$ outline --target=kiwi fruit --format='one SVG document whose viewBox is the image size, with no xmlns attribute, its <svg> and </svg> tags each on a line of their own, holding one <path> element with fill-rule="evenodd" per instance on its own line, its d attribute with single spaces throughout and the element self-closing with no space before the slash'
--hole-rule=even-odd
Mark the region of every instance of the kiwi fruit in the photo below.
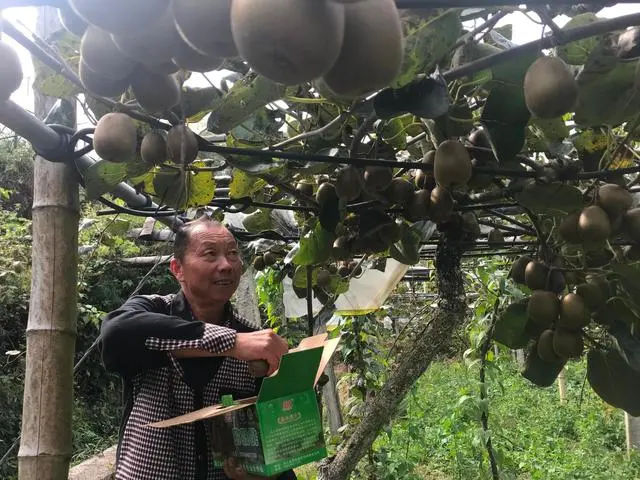
<svg viewBox="0 0 640 480">
<path fill-rule="evenodd" d="M 538 341 L 528 348 L 525 360 L 525 367 L 520 374 L 535 385 L 542 387 L 548 387 L 552 385 L 567 362 L 562 360 L 550 361 L 545 361 L 541 359 L 538 353 Z"/>
<path fill-rule="evenodd" d="M 431 193 L 429 190 L 422 189 L 414 192 L 410 202 L 405 207 L 404 214 L 407 219 L 411 221 L 417 221 L 425 219 L 429 216 L 429 213 L 431 201 L 430 199 Z"/>
<path fill-rule="evenodd" d="M 484 166 L 489 163 L 495 163 L 495 158 L 493 152 L 491 149 L 491 144 L 489 137 L 484 128 L 478 128 L 469 134 L 468 139 L 469 142 L 472 146 L 485 148 L 489 150 L 472 149 L 472 157 L 477 160 L 477 166 Z"/>
<path fill-rule="evenodd" d="M 198 139 L 191 129 L 186 124 L 179 124 L 174 126 L 169 130 L 167 138 L 168 151 L 171 159 L 175 163 L 189 164 L 195 160 L 199 152 Z"/>
<path fill-rule="evenodd" d="M 488 232 L 487 239 L 488 243 L 492 245 L 501 244 L 503 244 L 505 240 L 503 232 L 500 229 L 494 228 Z"/>
<path fill-rule="evenodd" d="M 118 97 L 124 93 L 129 86 L 129 82 L 128 78 L 117 80 L 106 78 L 94 72 L 80 59 L 78 75 L 83 86 L 90 94 L 97 96 L 111 98 Z"/>
<path fill-rule="evenodd" d="M 238 53 L 233 38 L 231 28 L 231 0 L 216 0 L 212 1 L 192 0 L 173 0 L 171 6 L 172 13 L 179 33 L 188 45 L 201 54 L 219 58 L 230 57 L 236 57 Z M 258 8 L 261 12 L 268 7 L 265 3 L 262 9 Z"/>
<path fill-rule="evenodd" d="M 436 223 L 441 223 L 446 221 L 450 216 L 454 208 L 454 201 L 450 192 L 445 187 L 437 186 L 431 191 L 430 200 L 431 205 L 429 211 L 429 215 L 432 221 Z"/>
<path fill-rule="evenodd" d="M 324 269 L 320 269 L 317 273 L 316 282 L 318 286 L 323 286 L 321 287 L 327 286 L 330 284 L 331 280 L 331 274 L 328 270 Z"/>
<path fill-rule="evenodd" d="M 161 19 L 169 6 L 170 0 L 148 0 L 140 1 L 120 0 L 99 1 L 93 0 L 69 0 L 69 4 L 76 13 L 88 23 L 108 32 L 116 34 L 126 34 L 132 31 L 143 31 L 150 28 Z"/>
<path fill-rule="evenodd" d="M 471 159 L 467 150 L 459 141 L 453 140 L 446 140 L 437 147 L 434 163 L 434 175 L 436 182 L 440 185 L 447 187 L 454 187 L 466 184 L 470 179 L 472 175 L 472 166 Z"/>
<path fill-rule="evenodd" d="M 347 4 L 344 8 L 345 21 L 344 30 L 344 37 L 338 57 L 323 79 L 329 89 L 336 94 L 353 98 L 362 96 L 382 88 L 392 82 L 401 71 L 403 59 L 403 35 L 401 21 L 394 0 L 369 0 Z"/>
<path fill-rule="evenodd" d="M 161 130 L 153 130 L 146 133 L 141 143 L 140 154 L 144 162 L 153 165 L 159 165 L 167 161 L 169 155 L 167 141 L 167 136 L 165 132 Z"/>
<path fill-rule="evenodd" d="M 626 212 L 623 218 L 623 227 L 625 231 L 629 238 L 635 242 L 640 243 L 640 207 L 636 207 L 631 209 Z"/>
<path fill-rule="evenodd" d="M 623 186 L 615 184 L 604 184 L 599 187 L 597 191 L 597 203 L 609 216 L 612 219 L 619 217 L 632 206 L 633 200 L 631 193 Z"/>
<path fill-rule="evenodd" d="M 411 200 L 414 190 L 414 186 L 407 180 L 403 178 L 393 178 L 384 194 L 391 204 L 401 205 L 404 206 Z"/>
<path fill-rule="evenodd" d="M 524 285 L 526 281 L 525 271 L 527 266 L 533 259 L 526 255 L 524 255 L 514 261 L 512 265 L 509 273 L 509 277 L 513 279 L 518 284 Z"/>
<path fill-rule="evenodd" d="M 350 202 L 355 200 L 361 195 L 361 181 L 362 175 L 360 170 L 353 166 L 349 166 L 340 170 L 337 174 L 336 179 L 335 186 L 338 197 L 345 201 Z"/>
<path fill-rule="evenodd" d="M 553 343 L 552 341 L 553 350 L 557 356 L 563 359 L 578 358 L 582 355 L 584 348 L 582 333 L 578 331 L 572 331 L 560 328 L 558 328 L 553 333 Z"/>
<path fill-rule="evenodd" d="M 590 243 L 600 243 L 605 241 L 611 234 L 611 226 L 609 218 L 606 213 L 600 206 L 592 205 L 582 210 L 578 220 L 578 233 L 583 242 Z"/>
<path fill-rule="evenodd" d="M 177 80 L 174 76 L 157 73 L 142 65 L 138 65 L 131 77 L 131 89 L 137 101 L 143 109 L 152 114 L 161 114 L 169 110 L 178 104 L 180 99 L 180 86 Z"/>
<path fill-rule="evenodd" d="M 142 31 L 136 30 L 129 32 L 116 35 L 112 35 L 112 39 L 117 48 L 126 56 L 138 62 L 151 66 L 164 64 L 170 62 L 172 57 L 177 53 L 177 46 L 183 42 L 177 30 L 170 8 L 165 13 L 159 21 L 154 23 L 151 27 Z"/>
<path fill-rule="evenodd" d="M 580 244 L 582 240 L 580 236 L 578 226 L 579 222 L 580 212 L 573 212 L 563 217 L 558 227 L 558 234 L 562 240 L 570 244 Z"/>
<path fill-rule="evenodd" d="M 392 168 L 376 166 L 369 166 L 365 169 L 364 176 L 364 182 L 366 189 L 372 192 L 381 192 L 387 189 L 393 179 L 393 173 Z"/>
<path fill-rule="evenodd" d="M 136 65 L 135 61 L 125 56 L 117 47 L 109 33 L 95 26 L 90 25 L 85 32 L 82 38 L 80 46 L 81 58 L 85 65 L 94 72 L 102 77 L 115 80 L 120 80 L 129 76 L 133 72 Z"/>
<path fill-rule="evenodd" d="M 590 313 L 582 297 L 574 293 L 568 293 L 562 297 L 560 307 L 560 313 L 558 322 L 558 326 L 570 330 L 577 330 L 584 327 L 589 323 Z"/>
<path fill-rule="evenodd" d="M 528 301 L 527 308 L 527 315 L 530 320 L 538 325 L 545 327 L 550 327 L 558 318 L 560 311 L 560 300 L 556 294 L 550 291 L 536 290 L 531 295 Z"/>
<path fill-rule="evenodd" d="M 567 285 L 565 275 L 561 271 L 556 269 L 552 269 L 549 276 L 549 290 L 558 294 L 564 291 Z"/>
<path fill-rule="evenodd" d="M 178 67 L 185 70 L 195 72 L 209 72 L 218 69 L 221 65 L 223 61 L 221 57 L 206 55 L 199 52 L 186 43 L 181 37 L 177 44 L 171 61 Z"/>
<path fill-rule="evenodd" d="M 544 56 L 539 58 L 528 68 L 524 80 L 524 93 L 526 105 L 532 116 L 543 119 L 550 119 L 559 117 L 573 110 L 578 100 L 578 87 L 573 74 L 565 62 L 557 57 Z"/>
<path fill-rule="evenodd" d="M 78 37 L 82 37 L 88 27 L 88 23 L 83 19 L 65 2 L 60 4 L 58 8 L 58 18 L 64 29 Z"/>
<path fill-rule="evenodd" d="M 265 269 L 266 267 L 263 257 L 264 256 L 256 256 L 253 262 L 253 266 L 257 271 L 261 271 Z"/>
<path fill-rule="evenodd" d="M 271 0 L 267 2 L 256 2 L 252 0 L 233 0 L 231 4 L 231 29 L 234 41 L 240 55 L 256 72 L 276 82 L 286 85 L 294 85 L 314 80 L 328 72 L 338 59 L 344 36 L 345 18 L 343 6 L 326 0 Z M 211 30 L 209 25 L 202 33 Z"/>
<path fill-rule="evenodd" d="M 339 259 L 344 259 L 348 257 L 350 252 L 349 251 L 349 244 L 347 236 L 338 236 L 334 242 L 332 248 L 332 257 Z"/>
<path fill-rule="evenodd" d="M 338 198 L 336 189 L 333 183 L 327 182 L 323 182 L 318 188 L 316 192 L 316 199 L 317 203 L 321 206 L 328 202 L 333 201 Z"/>
<path fill-rule="evenodd" d="M 114 162 L 125 162 L 130 160 L 135 156 L 137 147 L 137 133 L 135 124 L 131 118 L 124 113 L 112 112 L 101 117 L 96 126 L 93 136 L 93 146 L 96 153 L 101 158 L 107 161 Z"/>
<path fill-rule="evenodd" d="M 597 284 L 585 282 L 576 286 L 576 294 L 579 295 L 589 310 L 595 312 L 601 309 L 605 304 L 607 299 L 604 292 Z"/>
<path fill-rule="evenodd" d="M 551 363 L 556 363 L 562 359 L 557 355 L 553 346 L 554 334 L 554 330 L 548 329 L 543 331 L 540 335 L 538 339 L 537 346 L 537 353 L 541 360 Z"/>
<path fill-rule="evenodd" d="M 547 276 L 549 271 L 548 267 L 540 262 L 533 260 L 526 265 L 525 272 L 525 284 L 532 290 L 544 290 L 546 287 Z"/>
<path fill-rule="evenodd" d="M 277 260 L 277 256 L 272 252 L 267 252 L 263 254 L 263 259 L 266 266 L 272 266 L 276 264 Z"/>
<path fill-rule="evenodd" d="M 18 89 L 23 79 L 23 72 L 21 66 L 20 60 L 17 54 L 9 45 L 4 42 L 0 42 L 0 65 L 3 65 L 0 69 L 0 101 L 4 101 L 8 100 L 12 93 Z"/>
<path fill-rule="evenodd" d="M 299 182 L 296 186 L 296 191 L 299 193 L 308 197 L 312 197 L 313 195 L 313 185 L 309 183 L 301 182 Z"/>
</svg>

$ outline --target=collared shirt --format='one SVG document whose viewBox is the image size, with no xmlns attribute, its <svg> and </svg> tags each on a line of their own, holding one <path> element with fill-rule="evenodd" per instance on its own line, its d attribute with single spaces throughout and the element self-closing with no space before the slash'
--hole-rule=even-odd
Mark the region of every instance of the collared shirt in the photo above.
<svg viewBox="0 0 640 480">
<path fill-rule="evenodd" d="M 180 349 L 201 349 L 214 353 L 223 353 L 234 346 L 237 333 L 256 331 L 247 321 L 235 313 L 229 302 L 225 309 L 225 320 L 221 326 L 195 320 L 182 292 L 175 295 L 162 296 L 158 295 L 134 296 L 105 318 L 101 328 L 102 332 L 101 349 L 103 361 L 107 369 L 120 375 L 123 379 L 125 407 L 120 431 L 115 480 L 227 480 L 223 470 L 214 467 L 210 452 L 211 432 L 202 421 L 170 428 L 152 428 L 145 425 L 177 416 L 219 402 L 222 395 L 231 394 L 237 399 L 256 395 L 260 382 L 250 375 L 247 362 L 225 356 L 200 358 L 176 359 L 170 352 Z M 291 471 L 279 478 L 296 478 Z"/>
</svg>

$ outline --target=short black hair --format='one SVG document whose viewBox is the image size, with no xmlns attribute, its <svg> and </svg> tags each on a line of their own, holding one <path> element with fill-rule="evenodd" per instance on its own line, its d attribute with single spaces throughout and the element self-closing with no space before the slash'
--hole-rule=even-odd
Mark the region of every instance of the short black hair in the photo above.
<svg viewBox="0 0 640 480">
<path fill-rule="evenodd" d="M 179 260 L 183 260 L 189 244 L 191 233 L 198 225 L 203 224 L 212 227 L 216 227 L 227 228 L 221 222 L 206 215 L 202 215 L 196 219 L 185 223 L 176 231 L 174 239 L 174 257 Z"/>
</svg>

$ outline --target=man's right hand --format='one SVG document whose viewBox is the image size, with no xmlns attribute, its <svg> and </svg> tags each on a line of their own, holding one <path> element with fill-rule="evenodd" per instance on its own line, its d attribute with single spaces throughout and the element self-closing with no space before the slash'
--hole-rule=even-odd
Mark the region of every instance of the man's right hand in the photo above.
<svg viewBox="0 0 640 480">
<path fill-rule="evenodd" d="M 236 337 L 236 342 L 233 348 L 226 352 L 226 355 L 246 361 L 257 360 L 265 360 L 269 365 L 269 370 L 267 375 L 270 375 L 278 369 L 281 356 L 288 352 L 288 343 L 271 329 L 266 329 L 255 332 L 245 333 L 238 333 Z"/>
</svg>

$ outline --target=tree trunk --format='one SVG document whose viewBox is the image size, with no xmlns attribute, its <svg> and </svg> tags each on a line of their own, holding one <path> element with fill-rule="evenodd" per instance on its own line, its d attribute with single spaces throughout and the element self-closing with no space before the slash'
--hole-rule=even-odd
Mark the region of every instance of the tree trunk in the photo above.
<svg viewBox="0 0 640 480">
<path fill-rule="evenodd" d="M 356 467 L 361 458 L 368 452 L 382 427 L 392 418 L 401 402 L 412 386 L 427 369 L 437 354 L 447 348 L 452 336 L 452 332 L 463 322 L 466 312 L 463 279 L 460 268 L 461 250 L 447 240 L 453 232 L 444 232 L 436 254 L 436 267 L 438 274 L 439 303 L 430 322 L 412 338 L 414 342 L 397 355 L 398 361 L 392 369 L 388 379 L 380 390 L 366 405 L 366 414 L 344 446 L 333 458 L 325 459 L 320 465 L 318 471 L 318 480 L 346 480 Z"/>
<path fill-rule="evenodd" d="M 77 298 L 77 264 L 79 205 L 77 176 L 73 167 L 58 163 L 52 163 L 38 156 L 35 161 L 34 173 L 33 228 L 31 292 L 27 332 L 27 345 L 21 440 L 19 454 L 19 480 L 67 480 L 72 450 L 73 365 L 76 334 Z M 47 37 L 57 15 L 56 9 L 46 7 L 41 10 L 38 26 L 45 25 L 48 30 L 38 32 L 42 37 Z M 37 114 L 42 118 L 47 102 L 39 98 Z M 70 110 L 74 107 L 67 103 Z"/>
</svg>

